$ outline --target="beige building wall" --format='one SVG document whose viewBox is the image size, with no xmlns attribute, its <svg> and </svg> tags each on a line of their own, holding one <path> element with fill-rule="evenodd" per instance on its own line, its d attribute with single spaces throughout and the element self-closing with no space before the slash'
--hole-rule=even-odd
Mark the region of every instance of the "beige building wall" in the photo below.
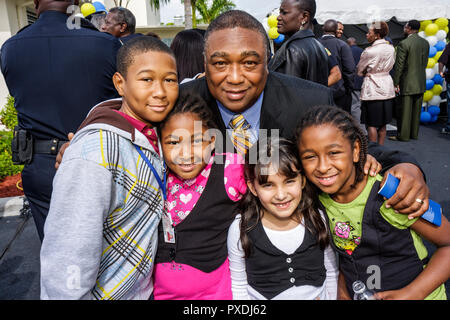
<svg viewBox="0 0 450 320">
<path fill-rule="evenodd" d="M 9 38 L 13 35 L 19 30 L 23 27 L 27 25 L 26 7 L 32 5 L 33 1 L 17 0 L 0 0 L 0 46 Z M 5 105 L 7 97 L 9 93 L 4 80 L 3 75 L 0 75 L 0 110 Z"/>
</svg>

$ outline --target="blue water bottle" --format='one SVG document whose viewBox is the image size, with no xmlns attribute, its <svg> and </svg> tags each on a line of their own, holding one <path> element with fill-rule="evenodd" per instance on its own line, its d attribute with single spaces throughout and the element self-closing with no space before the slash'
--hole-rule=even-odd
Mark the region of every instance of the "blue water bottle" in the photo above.
<svg viewBox="0 0 450 320">
<path fill-rule="evenodd" d="M 441 218 L 442 210 L 441 206 L 437 203 L 430 199 L 429 200 L 429 205 L 428 210 L 420 217 L 426 220 L 437 226 L 441 226 Z M 378 193 L 388 199 L 394 195 L 400 182 L 400 180 L 394 176 L 389 173 L 385 183 Z"/>
</svg>

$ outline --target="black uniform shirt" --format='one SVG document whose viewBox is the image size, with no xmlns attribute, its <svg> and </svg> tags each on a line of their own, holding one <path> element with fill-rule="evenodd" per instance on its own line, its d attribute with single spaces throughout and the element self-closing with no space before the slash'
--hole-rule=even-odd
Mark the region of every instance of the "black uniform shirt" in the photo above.
<svg viewBox="0 0 450 320">
<path fill-rule="evenodd" d="M 68 132 L 75 132 L 91 108 L 101 101 L 117 97 L 117 93 L 112 82 L 112 76 L 116 70 L 116 54 L 121 44 L 114 36 L 88 28 L 68 29 L 68 15 L 55 11 L 47 11 L 42 13 L 37 21 L 6 41 L 2 47 L 0 65 L 10 93 L 15 99 L 15 106 L 18 112 L 19 127 L 30 130 L 34 137 L 41 139 L 51 139 L 55 137 L 59 139 L 66 140 Z"/>
</svg>

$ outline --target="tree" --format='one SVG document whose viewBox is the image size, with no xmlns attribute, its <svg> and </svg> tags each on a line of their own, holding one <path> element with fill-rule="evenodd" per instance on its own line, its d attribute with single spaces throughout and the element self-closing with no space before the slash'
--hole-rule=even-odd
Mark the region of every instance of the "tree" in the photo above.
<svg viewBox="0 0 450 320">
<path fill-rule="evenodd" d="M 185 21 L 185 29 L 191 29 L 197 25 L 196 10 L 201 14 L 203 23 L 209 24 L 213 20 L 219 15 L 224 12 L 235 8 L 235 4 L 229 0 L 208 0 L 181 0 L 182 3 L 184 3 Z M 161 4 L 166 4 L 170 2 L 170 0 L 150 0 L 151 7 L 155 9 L 159 9 Z M 116 1 L 127 1 L 127 4 L 129 0 L 113 0 Z"/>
<path fill-rule="evenodd" d="M 195 0 L 195 8 L 201 14 L 203 23 L 209 24 L 218 16 L 223 13 L 227 11 L 235 8 L 235 4 L 229 0 L 213 0 L 212 2 L 207 0 Z M 207 4 L 211 3 L 211 5 Z M 193 1 L 194 3 L 194 0 L 190 0 Z"/>
<path fill-rule="evenodd" d="M 192 29 L 193 26 L 192 21 L 192 13 L 191 9 L 192 5 L 191 2 L 194 1 L 195 3 L 195 0 L 182 0 L 183 3 L 184 1 L 185 21 L 185 29 Z M 166 4 L 170 2 L 170 0 L 150 0 L 150 3 L 151 7 L 155 9 L 159 9 L 161 4 Z"/>
<path fill-rule="evenodd" d="M 127 8 L 130 1 L 131 0 L 114 0 L 114 3 L 116 7 L 122 7 Z"/>
</svg>

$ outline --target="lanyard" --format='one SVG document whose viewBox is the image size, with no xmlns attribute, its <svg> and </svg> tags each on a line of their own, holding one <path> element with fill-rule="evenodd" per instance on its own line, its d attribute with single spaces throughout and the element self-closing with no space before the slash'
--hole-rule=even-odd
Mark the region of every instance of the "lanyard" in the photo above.
<svg viewBox="0 0 450 320">
<path fill-rule="evenodd" d="M 145 155 L 141 149 L 136 145 L 134 145 L 136 149 L 143 159 L 147 164 L 152 171 L 159 185 L 163 192 L 163 197 L 165 201 L 166 199 L 166 178 L 167 176 L 166 171 L 164 166 L 163 171 L 164 181 L 161 181 L 161 179 L 158 173 L 150 161 Z"/>
</svg>

